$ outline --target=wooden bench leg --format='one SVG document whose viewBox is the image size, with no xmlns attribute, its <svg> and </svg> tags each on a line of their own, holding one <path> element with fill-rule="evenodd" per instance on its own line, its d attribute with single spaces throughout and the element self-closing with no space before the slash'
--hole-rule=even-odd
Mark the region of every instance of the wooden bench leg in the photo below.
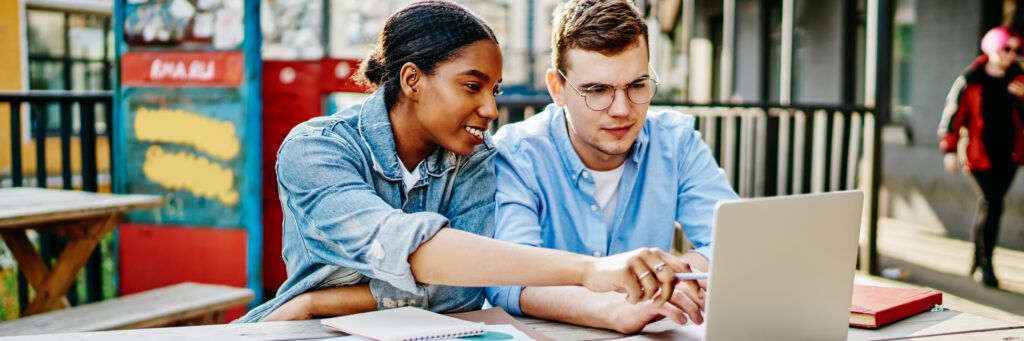
<svg viewBox="0 0 1024 341">
<path fill-rule="evenodd" d="M 31 242 L 27 237 L 27 230 L 21 229 L 14 230 L 2 230 L 0 233 L 15 259 L 18 267 L 22 270 L 28 283 L 36 293 L 36 298 L 44 290 L 49 272 L 41 256 L 36 250 Z M 58 308 L 65 308 L 71 306 L 64 296 L 60 301 Z M 24 315 L 31 315 L 27 309 Z"/>
<path fill-rule="evenodd" d="M 225 312 L 224 310 L 220 310 L 213 313 L 213 319 L 212 324 L 220 324 L 224 323 L 224 318 Z"/>
<path fill-rule="evenodd" d="M 71 239 L 62 252 L 50 272 L 46 273 L 43 281 L 40 286 L 36 288 L 36 295 L 25 311 L 25 315 L 36 314 L 63 308 L 61 301 L 66 301 L 65 294 L 75 280 L 78 274 L 101 239 L 114 228 L 120 218 L 120 214 L 113 214 L 107 217 L 90 221 L 85 229 L 84 233 L 68 235 Z"/>
</svg>

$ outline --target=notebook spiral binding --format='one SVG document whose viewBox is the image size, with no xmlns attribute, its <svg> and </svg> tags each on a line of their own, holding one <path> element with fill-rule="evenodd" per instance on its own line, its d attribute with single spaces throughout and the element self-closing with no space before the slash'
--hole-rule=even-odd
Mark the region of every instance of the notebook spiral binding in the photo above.
<svg viewBox="0 0 1024 341">
<path fill-rule="evenodd" d="M 481 335 L 486 333 L 486 330 L 467 330 L 457 331 L 444 331 L 436 335 L 428 336 L 404 337 L 400 339 L 410 341 L 421 341 L 440 340 L 463 337 Z"/>
</svg>

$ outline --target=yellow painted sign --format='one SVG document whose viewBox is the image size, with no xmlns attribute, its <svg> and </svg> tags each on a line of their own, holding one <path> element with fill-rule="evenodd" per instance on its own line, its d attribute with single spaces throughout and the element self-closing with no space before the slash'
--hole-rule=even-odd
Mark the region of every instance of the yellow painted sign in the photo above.
<svg viewBox="0 0 1024 341">
<path fill-rule="evenodd" d="M 239 195 L 234 188 L 234 172 L 204 157 L 183 151 L 174 153 L 168 153 L 158 146 L 150 146 L 147 151 L 142 170 L 146 178 L 169 190 L 181 190 L 186 191 L 197 197 L 217 200 L 227 206 L 233 206 L 238 203 Z"/>
<path fill-rule="evenodd" d="M 232 122 L 212 118 L 199 114 L 180 109 L 151 109 L 143 107 L 136 111 L 134 125 L 136 138 L 141 142 L 180 144 L 188 146 L 221 160 L 231 160 L 238 156 L 240 144 L 236 136 L 236 127 Z"/>
</svg>

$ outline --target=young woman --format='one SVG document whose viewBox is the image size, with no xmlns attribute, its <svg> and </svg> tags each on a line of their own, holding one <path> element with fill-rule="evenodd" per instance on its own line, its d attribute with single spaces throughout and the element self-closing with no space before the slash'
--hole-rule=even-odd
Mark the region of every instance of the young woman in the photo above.
<svg viewBox="0 0 1024 341">
<path fill-rule="evenodd" d="M 968 138 L 965 167 L 973 179 L 980 196 L 978 213 L 973 232 L 974 246 L 974 259 L 968 276 L 972 276 L 980 267 L 984 286 L 998 287 L 998 280 L 994 273 L 992 258 L 999 230 L 1000 219 L 1004 208 L 1004 199 L 1020 164 L 1024 163 L 1024 135 L 1021 112 L 1021 106 L 1024 102 L 1024 74 L 1018 61 L 1021 56 L 1024 42 L 1018 34 L 1006 26 L 992 28 L 982 39 L 981 48 L 984 53 L 975 60 L 956 81 L 950 91 L 939 128 L 940 148 L 945 152 L 944 167 L 950 174 L 958 174 L 959 164 L 957 155 L 961 129 L 966 128 Z"/>
<path fill-rule="evenodd" d="M 497 114 L 495 97 L 499 92 L 503 60 L 493 33 L 481 19 L 456 4 L 445 1 L 423 1 L 406 6 L 387 19 L 375 51 L 365 60 L 359 74 L 376 91 L 363 103 L 331 116 L 314 119 L 295 127 L 280 147 L 276 168 L 284 218 L 283 253 L 289 276 L 274 298 L 239 319 L 244 322 L 303 319 L 319 316 L 333 316 L 412 305 L 443 313 L 479 309 L 483 301 L 482 287 L 500 285 L 581 285 L 593 291 L 624 291 L 631 302 L 668 299 L 676 272 L 686 268 L 682 261 L 657 249 L 640 249 L 613 257 L 598 258 L 490 240 L 493 233 L 495 183 L 492 159 L 494 149 L 486 129 Z"/>
</svg>

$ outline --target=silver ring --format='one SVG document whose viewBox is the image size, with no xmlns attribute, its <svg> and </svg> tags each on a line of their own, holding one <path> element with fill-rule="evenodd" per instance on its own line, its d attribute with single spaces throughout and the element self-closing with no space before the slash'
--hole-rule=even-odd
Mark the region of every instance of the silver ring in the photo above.
<svg viewBox="0 0 1024 341">
<path fill-rule="evenodd" d="M 666 264 L 664 263 L 659 263 L 655 268 L 655 272 L 660 272 L 664 270 Z"/>
<path fill-rule="evenodd" d="M 646 276 L 650 275 L 650 271 L 646 271 L 638 277 L 638 281 L 642 281 Z"/>
</svg>

